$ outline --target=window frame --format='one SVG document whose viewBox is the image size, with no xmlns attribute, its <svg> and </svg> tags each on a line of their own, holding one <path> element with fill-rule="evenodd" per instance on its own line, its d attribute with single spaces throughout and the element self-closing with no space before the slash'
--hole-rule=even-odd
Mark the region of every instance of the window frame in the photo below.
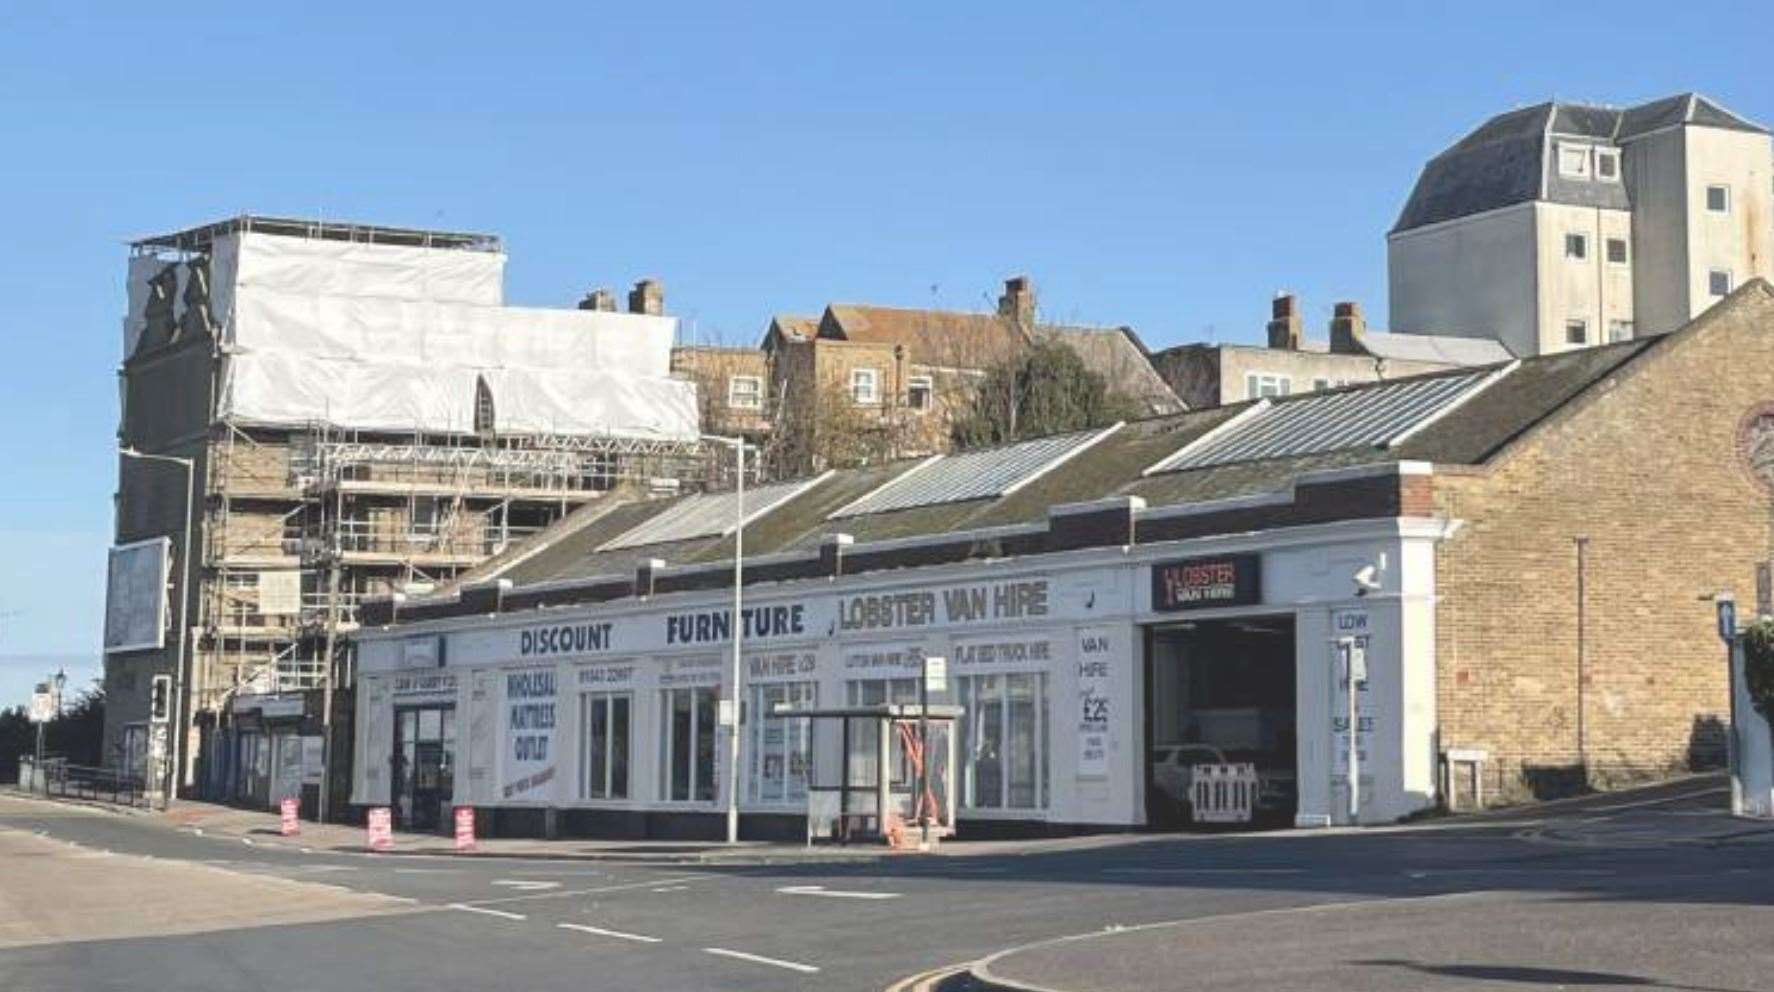
<svg viewBox="0 0 1774 992">
<path fill-rule="evenodd" d="M 878 406 L 880 402 L 880 369 L 872 367 L 858 367 L 850 369 L 850 393 L 853 404 L 865 406 Z M 863 384 L 866 379 L 867 385 L 865 398 Z"/>
<path fill-rule="evenodd" d="M 678 686 L 659 689 L 660 714 L 660 802 L 683 806 L 708 806 L 718 803 L 720 798 L 719 711 L 721 687 L 717 686 Z M 676 694 L 686 694 L 689 701 L 689 732 L 686 743 L 690 753 L 686 763 L 686 778 L 683 798 L 674 797 L 676 752 L 673 716 Z M 705 736 L 714 742 L 710 750 L 706 782 L 703 777 L 701 763 L 698 759 Z M 700 696 L 712 697 L 713 708 L 707 711 L 708 723 L 704 728 Z M 704 785 L 708 786 L 705 797 L 700 795 Z"/>
<path fill-rule="evenodd" d="M 1593 178 L 1600 181 L 1613 182 L 1622 182 L 1621 165 L 1621 156 L 1619 150 L 1597 146 L 1594 150 L 1594 162 L 1591 170 Z M 1601 167 L 1603 161 L 1612 162 L 1612 174 L 1604 174 Z"/>
<path fill-rule="evenodd" d="M 964 711 L 957 727 L 956 785 L 958 806 L 974 811 L 1012 812 L 1043 811 L 1051 809 L 1052 682 L 1046 670 L 978 673 L 956 677 L 956 699 Z M 1012 742 L 1017 741 L 1011 680 L 1028 678 L 1033 682 L 1031 742 L 1035 753 L 1025 757 L 1034 775 L 1032 804 L 1013 803 Z M 997 727 L 998 794 L 989 803 L 980 803 L 980 779 L 977 761 L 988 721 Z M 996 680 L 989 701 L 980 702 L 990 680 Z"/>
<path fill-rule="evenodd" d="M 1704 195 L 1705 199 L 1705 212 L 1728 215 L 1732 212 L 1732 189 L 1729 184 L 1711 183 L 1706 186 Z M 1715 191 L 1721 194 L 1722 206 L 1718 207 L 1713 207 L 1713 195 Z"/>
<path fill-rule="evenodd" d="M 1608 237 L 1604 239 L 1604 258 L 1610 265 L 1629 265 L 1631 260 L 1630 246 L 1627 238 Z M 1614 249 L 1615 245 L 1620 247 L 1619 257 L 1615 258 Z"/>
<path fill-rule="evenodd" d="M 1245 375 L 1246 400 L 1254 400 L 1262 398 L 1278 398 L 1292 395 L 1292 377 L 1284 374 L 1255 371 L 1247 371 Z M 1265 384 L 1274 387 L 1274 391 L 1265 391 Z"/>
<path fill-rule="evenodd" d="M 1633 339 L 1634 334 L 1634 322 L 1629 319 L 1616 319 L 1609 319 L 1607 331 L 1607 343 L 1616 343 Z"/>
<path fill-rule="evenodd" d="M 1594 146 L 1569 142 L 1559 142 L 1556 147 L 1558 173 L 1562 178 L 1586 180 L 1591 179 L 1593 175 L 1591 161 Z M 1567 168 L 1567 162 L 1574 163 L 1574 168 Z"/>
<path fill-rule="evenodd" d="M 1585 261 L 1587 257 L 1588 238 L 1585 232 L 1566 232 L 1564 244 L 1564 254 L 1567 259 Z"/>
<path fill-rule="evenodd" d="M 1713 268 L 1708 270 L 1708 292 L 1711 297 L 1721 299 L 1729 295 L 1736 287 L 1733 270 Z M 1718 290 L 1717 283 L 1722 276 L 1725 287 L 1723 293 Z"/>
<path fill-rule="evenodd" d="M 1573 346 L 1584 346 L 1590 344 L 1587 332 L 1588 322 L 1586 318 L 1565 318 L 1565 344 Z M 1573 328 L 1578 333 L 1573 337 Z"/>
<path fill-rule="evenodd" d="M 763 406 L 763 378 L 757 375 L 745 374 L 733 374 L 728 376 L 727 405 L 730 409 L 751 410 L 761 410 Z M 745 400 L 745 392 L 738 388 L 742 382 L 749 384 L 750 400 Z"/>
<path fill-rule="evenodd" d="M 632 798 L 634 756 L 633 741 L 635 725 L 634 694 L 631 690 L 611 691 L 601 690 L 580 693 L 580 754 L 579 799 L 594 801 L 625 801 Z M 592 778 L 593 712 L 600 707 L 604 712 L 604 765 L 601 784 L 594 788 Z M 625 714 L 620 753 L 622 769 L 620 793 L 615 789 L 618 736 L 613 716 L 616 702 L 622 702 Z"/>
<path fill-rule="evenodd" d="M 921 413 L 934 408 L 935 386 L 934 377 L 930 375 L 908 375 L 907 380 L 907 408 Z M 921 390 L 925 396 L 922 403 L 914 402 L 914 398 Z"/>
</svg>

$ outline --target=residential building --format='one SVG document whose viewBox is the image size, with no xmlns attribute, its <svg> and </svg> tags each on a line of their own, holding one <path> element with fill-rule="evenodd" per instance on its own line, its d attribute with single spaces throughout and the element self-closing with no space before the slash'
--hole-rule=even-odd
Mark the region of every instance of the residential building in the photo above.
<svg viewBox="0 0 1774 992">
<path fill-rule="evenodd" d="M 1327 339 L 1310 339 L 1305 336 L 1299 302 L 1293 294 L 1279 294 L 1272 300 L 1266 346 L 1225 343 L 1193 343 L 1165 349 L 1150 356 L 1154 367 L 1189 409 L 1198 409 L 1269 397 L 1277 397 L 1464 367 L 1493 364 L 1509 360 L 1513 356 L 1498 342 L 1486 339 L 1390 333 L 1369 329 L 1358 303 L 1340 302 L 1335 305 Z"/>
<path fill-rule="evenodd" d="M 1253 821 L 1305 826 L 1388 823 L 1433 809 L 1541 798 L 1719 765 L 1731 719 L 1713 598 L 1726 592 L 1748 607 L 1768 585 L 1774 481 L 1774 288 L 1758 279 L 1678 331 L 1597 347 L 1222 406 L 947 456 L 829 471 L 748 491 L 743 508 L 730 491 L 591 503 L 561 528 L 446 594 L 368 602 L 355 640 L 360 668 L 352 802 L 435 823 L 450 802 L 472 805 L 495 832 L 720 837 L 732 799 L 743 836 L 804 836 L 817 787 L 853 786 L 847 814 L 912 817 L 910 774 L 885 774 L 898 740 L 850 736 L 795 713 L 916 702 L 924 657 L 947 659 L 934 704 L 960 706 L 950 767 L 960 836 L 1186 826 L 1193 804 L 1179 761 L 1251 767 Z M 410 717 L 467 729 L 429 751 L 431 793 L 385 776 Z M 745 517 L 743 576 L 735 572 L 734 517 Z M 744 618 L 732 616 L 735 579 L 745 583 Z M 561 717 L 541 724 L 519 718 L 537 705 Z M 411 658 L 436 659 L 420 679 Z"/>
<path fill-rule="evenodd" d="M 593 303 L 579 310 L 509 307 L 503 301 L 504 250 L 496 235 L 243 216 L 133 243 L 130 254 L 118 441 L 130 453 L 120 458 L 105 674 L 108 761 L 155 779 L 176 758 L 178 791 L 271 803 L 285 795 L 318 799 L 325 689 L 348 690 L 334 646 L 353 628 L 363 597 L 430 587 L 626 484 L 658 479 L 704 482 L 693 388 L 667 375 L 675 320 L 661 315 L 656 282 L 640 283 L 628 314 Z M 150 719 L 150 695 L 173 694 L 166 722 Z M 194 492 L 188 508 L 181 459 L 191 463 Z"/>
<path fill-rule="evenodd" d="M 1032 282 L 1026 277 L 1009 278 L 994 313 L 833 303 L 818 318 L 784 315 L 774 318 L 761 344 L 771 370 L 770 394 L 777 410 L 772 459 L 792 474 L 828 465 L 873 461 L 949 450 L 955 415 L 967 409 L 986 371 L 1019 355 L 1040 339 L 1057 340 L 1068 347 L 1140 416 L 1166 414 L 1182 409 L 1175 395 L 1152 368 L 1143 344 L 1131 329 L 1076 326 L 1039 321 Z"/>
<path fill-rule="evenodd" d="M 1751 279 L 1774 276 L 1774 154 L 1767 129 L 1698 94 L 1689 93 L 1623 109 L 1556 101 L 1496 115 L 1427 163 L 1388 238 L 1390 323 L 1397 331 L 1494 338 L 1519 355 L 1543 354 L 1675 330 Z"/>
<path fill-rule="evenodd" d="M 772 398 L 770 365 L 762 349 L 709 345 L 681 345 L 672 348 L 671 371 L 675 377 L 694 383 L 697 389 L 701 428 L 706 433 L 730 437 L 744 437 L 751 444 L 761 449 L 768 444 L 772 428 L 770 412 L 776 405 Z"/>
</svg>

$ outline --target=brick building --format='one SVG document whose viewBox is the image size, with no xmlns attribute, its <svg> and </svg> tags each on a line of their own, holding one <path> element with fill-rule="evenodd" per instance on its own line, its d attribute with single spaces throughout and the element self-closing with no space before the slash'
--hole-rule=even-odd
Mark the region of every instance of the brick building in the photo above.
<svg viewBox="0 0 1774 992">
<path fill-rule="evenodd" d="M 729 791 L 720 700 L 739 700 L 741 829 L 754 835 L 800 831 L 810 785 L 880 767 L 807 730 L 792 709 L 907 702 L 923 655 L 949 658 L 949 683 L 935 701 L 960 706 L 954 785 L 962 834 L 1166 827 L 1191 819 L 1188 768 L 1248 766 L 1259 787 L 1252 818 L 1304 826 L 1388 822 L 1440 805 L 1551 795 L 1716 764 L 1728 727 L 1725 669 L 1709 597 L 1766 598 L 1774 456 L 1774 289 L 1758 280 L 1677 332 L 1590 349 L 1209 408 L 995 448 L 823 473 L 750 491 L 742 508 L 730 492 L 597 503 L 442 595 L 369 602 L 357 641 L 359 668 L 353 801 L 428 823 L 450 802 L 478 805 L 497 831 L 718 836 Z M 462 713 L 443 790 L 414 793 L 403 744 L 429 712 Z M 732 679 L 733 520 L 745 517 L 745 663 Z M 510 716 L 534 704 L 563 715 L 542 732 Z"/>
<path fill-rule="evenodd" d="M 1274 297 L 1264 345 L 1194 343 L 1177 346 L 1152 354 L 1151 363 L 1185 405 L 1193 409 L 1445 370 L 1507 361 L 1512 354 L 1499 343 L 1488 339 L 1395 334 L 1369 328 L 1357 302 L 1335 303 L 1326 339 L 1314 339 L 1306 336 L 1299 300 L 1289 293 Z"/>
</svg>

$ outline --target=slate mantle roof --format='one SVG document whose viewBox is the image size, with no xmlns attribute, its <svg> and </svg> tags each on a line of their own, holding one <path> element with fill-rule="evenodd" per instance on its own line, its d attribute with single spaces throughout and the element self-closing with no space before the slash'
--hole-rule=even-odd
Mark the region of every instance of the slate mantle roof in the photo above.
<svg viewBox="0 0 1774 992">
<path fill-rule="evenodd" d="M 1630 208 L 1624 183 L 1572 181 L 1560 178 L 1552 148 L 1559 135 L 1622 146 L 1649 132 L 1682 124 L 1766 134 L 1768 129 L 1727 110 L 1703 95 L 1690 92 L 1623 109 L 1554 101 L 1495 115 L 1431 160 L 1424 168 L 1394 227 L 1393 234 L 1534 200 L 1626 210 Z"/>
</svg>

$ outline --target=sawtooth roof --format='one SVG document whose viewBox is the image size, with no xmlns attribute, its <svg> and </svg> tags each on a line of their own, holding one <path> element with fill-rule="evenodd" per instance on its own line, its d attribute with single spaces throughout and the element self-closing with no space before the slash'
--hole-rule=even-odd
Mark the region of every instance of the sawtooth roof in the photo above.
<svg viewBox="0 0 1774 992">
<path fill-rule="evenodd" d="M 1688 92 L 1625 109 L 1552 101 L 1493 116 L 1431 160 L 1424 168 L 1393 229 L 1395 233 L 1536 200 L 1624 210 L 1630 207 L 1624 183 L 1567 179 L 1559 175 L 1552 149 L 1558 136 L 1622 145 L 1650 132 L 1680 124 L 1768 134 L 1765 127 L 1731 112 L 1703 95 Z"/>
<path fill-rule="evenodd" d="M 1658 348 L 1670 335 L 1532 358 L 1494 368 L 1507 371 L 1391 448 L 1362 447 L 1145 475 L 1147 469 L 1252 407 L 1243 403 L 1130 422 L 1009 495 L 831 519 L 829 514 L 925 463 L 917 459 L 831 473 L 745 527 L 747 558 L 817 550 L 827 535 L 844 533 L 860 544 L 1043 523 L 1049 507 L 1125 495 L 1142 497 L 1150 509 L 1283 491 L 1303 472 L 1403 461 L 1423 461 L 1446 465 L 1478 465 L 1490 460 L 1518 437 L 1621 368 Z M 731 535 L 635 548 L 605 548 L 612 540 L 688 498 L 640 499 L 614 496 L 581 509 L 523 546 L 462 576 L 463 582 L 505 577 L 520 586 L 628 575 L 649 558 L 684 567 L 731 560 Z M 1267 401 L 1273 406 L 1323 399 L 1322 391 Z M 1360 392 L 1388 384 L 1351 385 L 1332 392 Z M 1472 376 L 1471 368 L 1416 377 Z"/>
</svg>

